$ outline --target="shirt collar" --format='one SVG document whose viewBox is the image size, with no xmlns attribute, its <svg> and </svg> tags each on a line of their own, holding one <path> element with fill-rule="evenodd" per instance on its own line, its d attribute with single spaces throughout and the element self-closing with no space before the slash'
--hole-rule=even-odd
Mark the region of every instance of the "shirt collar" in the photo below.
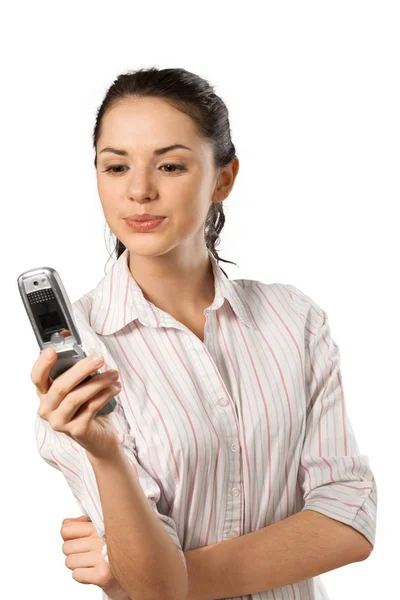
<svg viewBox="0 0 400 600">
<path fill-rule="evenodd" d="M 142 324 L 153 327 L 170 326 L 176 325 L 176 320 L 168 313 L 160 309 L 145 298 L 141 289 L 129 270 L 129 250 L 126 248 L 94 290 L 93 302 L 90 313 L 90 325 L 98 333 L 102 335 L 113 334 L 135 319 L 139 319 Z M 221 307 L 227 298 L 233 310 L 242 322 L 252 328 L 256 328 L 253 318 L 245 298 L 245 291 L 241 284 L 226 277 L 211 251 L 207 249 L 213 270 L 215 287 L 215 295 L 210 310 L 216 310 Z"/>
</svg>

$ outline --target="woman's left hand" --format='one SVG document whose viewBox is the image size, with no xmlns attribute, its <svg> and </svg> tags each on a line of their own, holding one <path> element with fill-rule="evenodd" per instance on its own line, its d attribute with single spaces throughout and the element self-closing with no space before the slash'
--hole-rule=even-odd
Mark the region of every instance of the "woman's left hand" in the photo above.
<svg viewBox="0 0 400 600">
<path fill-rule="evenodd" d="M 105 544 L 104 540 L 100 539 L 92 522 L 87 516 L 83 515 L 77 518 L 64 519 L 61 530 L 61 534 L 64 540 L 62 548 L 63 553 L 67 556 L 65 563 L 67 567 L 73 571 L 72 575 L 75 580 L 81 583 L 88 584 L 93 584 L 101 587 L 108 597 L 114 600 L 131 600 L 130 597 L 120 585 L 117 579 L 113 576 L 109 566 L 102 555 L 102 549 Z M 196 600 L 196 591 L 192 586 L 186 600 Z M 187 560 L 190 561 L 186 553 L 185 553 Z"/>
<path fill-rule="evenodd" d="M 102 588 L 107 595 L 115 600 L 128 600 L 129 597 L 114 577 L 108 564 L 105 560 L 102 554 L 102 549 L 106 542 L 99 537 L 95 528 L 91 520 L 84 515 L 77 518 L 72 518 L 64 520 L 61 530 L 61 535 L 64 541 L 62 548 L 63 553 L 67 556 L 65 563 L 68 568 L 72 571 L 72 577 L 80 583 L 87 584 L 93 584 Z"/>
</svg>

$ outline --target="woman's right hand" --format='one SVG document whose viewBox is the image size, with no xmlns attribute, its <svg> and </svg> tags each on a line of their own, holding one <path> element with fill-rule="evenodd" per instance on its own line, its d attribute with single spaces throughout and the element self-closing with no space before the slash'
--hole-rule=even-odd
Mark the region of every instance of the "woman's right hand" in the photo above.
<svg viewBox="0 0 400 600">
<path fill-rule="evenodd" d="M 102 365 L 103 360 L 98 364 L 93 363 L 90 356 L 77 362 L 54 380 L 50 376 L 50 371 L 57 359 L 57 353 L 53 348 L 51 358 L 47 358 L 42 351 L 31 372 L 31 379 L 36 387 L 36 392 L 40 400 L 40 405 L 38 411 L 39 416 L 47 420 L 54 430 L 65 433 L 80 444 L 94 458 L 106 458 L 114 452 L 119 443 L 117 433 L 108 419 L 108 415 L 95 416 L 98 411 L 114 396 L 121 390 L 114 387 L 118 379 L 118 371 L 110 370 L 98 374 L 81 383 Z"/>
</svg>

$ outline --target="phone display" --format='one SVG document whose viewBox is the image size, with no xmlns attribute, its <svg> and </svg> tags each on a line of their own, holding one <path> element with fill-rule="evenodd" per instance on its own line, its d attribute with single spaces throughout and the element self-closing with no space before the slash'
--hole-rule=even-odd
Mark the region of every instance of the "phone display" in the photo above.
<svg viewBox="0 0 400 600">
<path fill-rule="evenodd" d="M 18 288 L 32 327 L 41 351 L 51 346 L 58 354 L 57 360 L 50 370 L 50 377 L 54 380 L 77 362 L 86 357 L 87 353 L 74 318 L 71 304 L 60 277 L 56 270 L 50 267 L 42 267 L 23 272 L 18 278 Z M 108 414 L 113 411 L 117 403 L 114 397 L 97 412 L 95 416 Z M 97 369 L 82 382 L 100 373 Z"/>
</svg>

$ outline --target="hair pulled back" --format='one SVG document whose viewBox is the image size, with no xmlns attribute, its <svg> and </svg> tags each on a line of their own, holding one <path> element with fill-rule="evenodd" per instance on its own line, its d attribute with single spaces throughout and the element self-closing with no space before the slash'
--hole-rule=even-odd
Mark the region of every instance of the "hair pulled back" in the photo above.
<svg viewBox="0 0 400 600">
<path fill-rule="evenodd" d="M 213 148 L 214 164 L 216 168 L 227 166 L 236 157 L 236 151 L 231 139 L 228 111 L 226 106 L 222 99 L 214 93 L 213 87 L 203 78 L 182 68 L 174 68 L 158 69 L 154 67 L 150 67 L 124 73 L 119 75 L 108 89 L 102 102 L 97 112 L 95 125 L 93 133 L 93 143 L 95 154 L 94 164 L 97 168 L 97 143 L 100 136 L 102 120 L 106 112 L 112 108 L 119 100 L 131 97 L 135 98 L 152 97 L 162 98 L 174 107 L 191 117 L 197 128 L 200 137 L 209 142 Z M 225 221 L 223 202 L 212 202 L 206 218 L 204 232 L 206 245 L 218 262 L 236 263 L 220 258 L 216 247 L 220 241 L 219 235 L 224 225 Z M 113 251 L 118 259 L 126 248 L 120 240 L 116 239 L 116 244 Z"/>
</svg>

